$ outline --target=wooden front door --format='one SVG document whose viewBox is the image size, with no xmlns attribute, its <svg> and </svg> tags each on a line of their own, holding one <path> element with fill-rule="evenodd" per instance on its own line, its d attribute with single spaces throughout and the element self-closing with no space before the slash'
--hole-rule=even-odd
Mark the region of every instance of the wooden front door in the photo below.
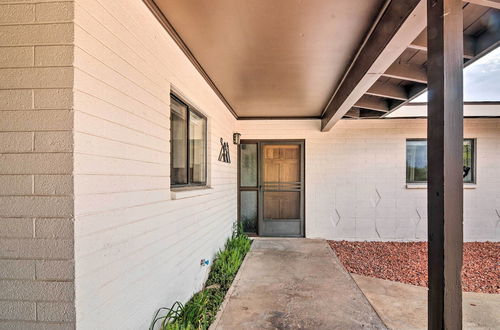
<svg viewBox="0 0 500 330">
<path fill-rule="evenodd" d="M 304 237 L 304 141 L 271 141 L 243 140 L 240 146 L 239 153 L 239 219 L 245 232 L 252 233 L 262 236 L 279 236 Z"/>
<path fill-rule="evenodd" d="M 262 172 L 259 192 L 260 196 L 259 229 L 259 234 L 263 236 L 303 236 L 303 211 L 304 205 L 303 200 L 304 196 L 303 191 L 303 143 L 297 142 L 286 142 L 277 141 L 275 142 L 261 142 L 261 162 L 260 167 Z"/>
</svg>

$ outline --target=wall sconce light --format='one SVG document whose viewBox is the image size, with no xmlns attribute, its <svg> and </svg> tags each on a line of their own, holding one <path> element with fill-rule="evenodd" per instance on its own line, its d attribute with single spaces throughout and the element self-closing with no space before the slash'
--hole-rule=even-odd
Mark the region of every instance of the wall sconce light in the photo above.
<svg viewBox="0 0 500 330">
<path fill-rule="evenodd" d="M 239 133 L 233 133 L 233 144 L 238 145 L 240 144 L 240 140 L 241 134 Z"/>
</svg>

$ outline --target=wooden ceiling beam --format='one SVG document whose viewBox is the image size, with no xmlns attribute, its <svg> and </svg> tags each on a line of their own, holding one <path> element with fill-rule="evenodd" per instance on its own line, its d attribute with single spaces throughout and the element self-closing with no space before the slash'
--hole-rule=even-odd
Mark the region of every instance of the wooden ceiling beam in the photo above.
<svg viewBox="0 0 500 330">
<path fill-rule="evenodd" d="M 487 53 L 492 50 L 499 46 L 500 46 L 500 29 L 490 29 L 485 32 L 478 37 L 475 42 L 475 51 L 476 57 L 480 57 L 485 53 Z M 500 18 L 500 15 L 497 16 Z"/>
<path fill-rule="evenodd" d="M 417 97 L 427 90 L 427 85 L 425 84 L 420 84 L 416 83 L 411 85 L 408 90 L 409 100 L 411 100 Z"/>
<path fill-rule="evenodd" d="M 475 46 L 476 42 L 474 37 L 467 35 L 463 35 L 464 43 L 464 58 L 468 59 L 472 59 L 475 55 Z M 426 29 L 421 32 L 419 36 L 408 46 L 408 48 L 427 52 L 427 33 Z"/>
<path fill-rule="evenodd" d="M 412 81 L 420 83 L 427 83 L 427 75 L 425 67 L 419 65 L 398 63 L 396 62 L 389 67 L 382 75 L 387 77 L 405 80 Z"/>
<path fill-rule="evenodd" d="M 500 9 L 500 1 L 496 0 L 467 0 L 466 2 L 486 7 L 494 8 L 496 9 Z"/>
<path fill-rule="evenodd" d="M 359 119 L 376 119 L 380 118 L 381 113 L 378 111 L 376 111 L 368 109 L 360 109 L 360 115 Z"/>
<path fill-rule="evenodd" d="M 406 90 L 402 87 L 398 85 L 390 83 L 375 82 L 373 86 L 369 88 L 366 94 L 369 95 L 405 101 L 408 100 L 408 95 Z"/>
<path fill-rule="evenodd" d="M 360 117 L 360 109 L 358 108 L 351 108 L 344 116 L 348 118 L 356 118 L 356 119 Z"/>
<path fill-rule="evenodd" d="M 361 108 L 373 110 L 381 112 L 388 112 L 389 108 L 388 104 L 386 100 L 382 98 L 369 96 L 363 96 L 355 103 L 354 107 Z"/>
<path fill-rule="evenodd" d="M 426 16 L 426 0 L 408 0 L 404 1 L 390 1 L 387 5 L 353 59 L 350 66 L 344 75 L 339 85 L 322 113 L 321 131 L 328 131 L 347 113 L 360 98 L 376 81 L 382 74 L 400 55 L 406 48 L 420 33 L 425 28 Z"/>
<path fill-rule="evenodd" d="M 470 46 L 471 41 L 464 42 L 464 50 L 467 43 L 469 48 L 473 48 L 474 57 L 464 63 L 464 67 L 471 65 L 474 61 L 483 56 L 492 50 L 500 46 L 500 29 L 496 28 L 493 26 L 489 26 L 489 28 L 481 34 L 475 38 L 473 38 L 474 42 L 474 46 Z M 427 85 L 424 83 L 420 83 L 416 82 L 418 83 L 413 84 L 407 88 L 408 92 L 408 100 L 400 103 L 393 103 L 389 104 L 390 110 L 388 114 L 396 110 L 407 103 L 423 93 L 427 90 Z M 420 36 L 416 38 L 417 40 Z"/>
</svg>

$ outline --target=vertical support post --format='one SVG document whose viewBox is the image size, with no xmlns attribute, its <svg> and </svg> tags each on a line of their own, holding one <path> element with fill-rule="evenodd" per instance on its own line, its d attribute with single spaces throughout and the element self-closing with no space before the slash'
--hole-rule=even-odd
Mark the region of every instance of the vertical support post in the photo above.
<svg viewBox="0 0 500 330">
<path fill-rule="evenodd" d="M 427 0 L 428 42 L 428 115 L 427 129 L 428 143 L 428 266 L 429 280 L 428 305 L 428 329 L 462 329 L 462 302 L 461 279 L 463 236 L 463 68 L 463 21 L 461 0 Z"/>
</svg>

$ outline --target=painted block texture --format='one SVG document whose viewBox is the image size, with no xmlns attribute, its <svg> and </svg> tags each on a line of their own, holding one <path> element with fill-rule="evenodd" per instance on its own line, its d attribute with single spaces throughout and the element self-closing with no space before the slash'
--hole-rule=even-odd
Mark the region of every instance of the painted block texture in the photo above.
<svg viewBox="0 0 500 330">
<path fill-rule="evenodd" d="M 426 189 L 408 189 L 406 185 L 406 139 L 426 138 L 426 119 L 388 119 L 384 120 L 341 120 L 330 132 L 320 133 L 320 122 L 315 120 L 297 121 L 238 121 L 237 129 L 245 139 L 306 139 L 306 179 L 306 236 L 312 238 L 359 240 L 384 240 L 421 241 L 427 239 L 427 212 Z M 500 161 L 500 118 L 469 118 L 464 121 L 464 137 L 476 139 L 477 184 L 464 190 L 464 240 L 469 241 L 500 241 L 500 175 L 498 165 Z"/>
<path fill-rule="evenodd" d="M 320 121 L 236 121 L 141 0 L 24 0 L 20 1 L 0 1 L 0 329 L 147 329 L 156 309 L 171 305 L 175 300 L 185 301 L 200 288 L 207 274 L 207 267 L 200 267 L 200 258 L 211 259 L 229 235 L 237 215 L 237 148 L 230 143 L 233 164 L 219 163 L 220 138 L 231 142 L 233 132 L 240 131 L 243 139 L 306 139 L 306 236 L 333 239 L 372 240 L 423 240 L 426 236 L 426 191 L 405 188 L 405 139 L 425 137 L 425 120 L 385 120 L 341 121 L 330 133 L 320 133 Z M 500 240 L 500 201 L 498 165 L 500 161 L 500 119 L 466 119 L 465 136 L 477 139 L 477 187 L 465 190 L 465 240 Z M 172 90 L 208 117 L 208 188 L 195 193 L 172 192 L 170 185 L 170 94 Z"/>
<path fill-rule="evenodd" d="M 74 212 L 72 175 L 73 169 L 73 37 L 73 1 L 34 1 L 0 1 L 0 329 L 75 329 L 74 286 L 74 242 L 73 235 Z"/>
<path fill-rule="evenodd" d="M 219 99 L 147 8 L 142 1 L 123 0 L 79 0 L 75 2 L 74 103 L 74 153 L 76 317 L 78 329 L 143 329 L 148 327 L 157 308 L 170 305 L 177 300 L 186 301 L 204 283 L 207 267 L 200 267 L 201 258 L 212 258 L 225 241 L 237 216 L 236 163 L 228 164 L 217 161 L 220 148 L 220 138 L 230 142 L 236 121 Z M 172 200 L 170 186 L 170 93 L 172 89 L 208 117 L 208 177 L 211 189 L 193 196 Z M 54 188 L 39 178 L 40 188 L 49 193 L 67 188 L 62 176 Z M 56 146 L 67 147 L 57 141 L 50 144 L 57 136 L 48 135 L 39 145 L 45 149 Z M 236 160 L 236 148 L 231 143 L 231 154 Z M 38 102 L 43 109 L 51 108 L 46 103 Z"/>
</svg>

